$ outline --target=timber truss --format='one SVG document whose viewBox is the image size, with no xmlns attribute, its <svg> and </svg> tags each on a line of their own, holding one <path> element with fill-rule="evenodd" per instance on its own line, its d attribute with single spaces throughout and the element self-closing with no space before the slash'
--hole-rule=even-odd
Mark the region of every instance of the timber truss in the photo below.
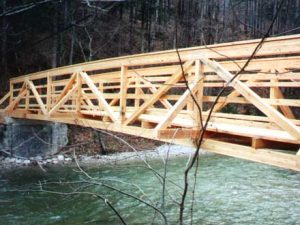
<svg viewBox="0 0 300 225">
<path fill-rule="evenodd" d="M 190 146 L 194 146 L 201 132 L 202 123 L 204 124 L 220 90 L 226 88 L 213 110 L 212 116 L 209 122 L 202 147 L 209 151 L 295 170 L 300 170 L 300 157 L 298 152 L 300 143 L 300 34 L 282 37 L 269 38 L 243 72 L 235 80 L 231 79 L 245 64 L 260 40 L 253 40 L 184 49 L 179 50 L 180 58 L 174 50 L 107 59 L 48 70 L 11 79 L 9 92 L 0 100 L 1 116 L 58 122 L 96 128 Z M 203 121 L 200 120 L 198 108 L 201 108 Z M 287 153 L 283 149 L 294 149 Z"/>
</svg>

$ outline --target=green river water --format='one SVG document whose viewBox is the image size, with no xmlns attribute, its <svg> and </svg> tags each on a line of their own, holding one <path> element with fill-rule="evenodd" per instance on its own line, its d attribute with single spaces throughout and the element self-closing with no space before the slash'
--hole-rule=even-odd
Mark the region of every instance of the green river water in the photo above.
<svg viewBox="0 0 300 225">
<path fill-rule="evenodd" d="M 199 171 L 197 179 L 194 207 L 193 224 L 229 224 L 254 224 L 261 225 L 265 224 L 292 225 L 300 224 L 300 173 L 259 164 L 229 157 L 214 155 L 205 155 L 200 157 Z M 43 189 L 61 192 L 69 192 L 78 188 L 79 184 L 63 184 L 65 182 L 82 181 L 88 179 L 85 175 L 77 171 L 75 166 L 55 166 L 46 168 L 46 174 L 39 167 L 18 169 L 0 174 L 0 225 L 30 224 L 34 225 L 51 224 L 70 224 L 74 225 L 89 224 L 122 224 L 115 214 L 102 200 L 85 194 L 68 196 L 63 196 L 52 193 L 33 192 L 28 190 L 39 190 L 41 182 L 48 182 Z M 162 192 L 162 186 L 156 176 L 140 162 L 132 162 L 116 166 L 94 167 L 85 168 L 88 173 L 97 180 L 139 197 L 163 210 L 161 206 Z M 161 216 L 143 203 L 105 187 L 97 185 L 98 186 L 85 187 L 84 191 L 95 192 L 107 198 L 120 213 L 127 224 L 164 224 Z M 167 174 L 165 208 L 168 224 L 178 224 L 178 206 L 174 201 L 180 201 L 181 187 L 183 183 L 183 173 L 188 157 L 172 158 L 168 165 Z M 190 225 L 191 192 L 189 192 L 186 204 L 185 222 Z M 149 163 L 162 175 L 165 169 L 161 160 L 155 160 Z M 50 182 L 62 182 L 62 184 L 51 184 Z M 189 180 L 193 181 L 193 172 Z"/>
</svg>

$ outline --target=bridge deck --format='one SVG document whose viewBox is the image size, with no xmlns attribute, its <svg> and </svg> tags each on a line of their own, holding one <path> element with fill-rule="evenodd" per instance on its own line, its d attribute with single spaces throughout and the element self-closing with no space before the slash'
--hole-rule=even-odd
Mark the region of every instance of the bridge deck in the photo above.
<svg viewBox="0 0 300 225">
<path fill-rule="evenodd" d="M 229 82 L 245 63 L 260 40 L 253 40 L 184 49 L 179 50 L 181 61 L 175 51 L 166 51 L 122 57 L 96 61 L 49 70 L 10 79 L 10 91 L 0 101 L 0 117 L 7 116 L 21 118 L 54 121 L 109 130 L 159 140 L 193 146 L 201 131 L 201 124 L 198 108 L 192 98 L 196 100 L 202 111 L 203 125 L 220 90 L 225 86 L 226 89 L 213 109 L 213 113 L 208 126 L 203 147 L 210 151 L 296 170 L 300 170 L 300 157 L 295 152 L 290 154 L 276 151 L 288 148 L 299 149 L 300 139 L 300 35 L 270 38 L 264 44 L 242 74 L 234 82 Z M 189 89 L 185 88 L 188 83 Z"/>
</svg>

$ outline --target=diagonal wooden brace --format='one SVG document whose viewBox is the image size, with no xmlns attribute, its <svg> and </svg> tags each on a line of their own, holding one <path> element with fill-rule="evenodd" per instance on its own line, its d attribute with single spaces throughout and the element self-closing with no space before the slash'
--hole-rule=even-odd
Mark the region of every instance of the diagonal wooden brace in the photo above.
<svg viewBox="0 0 300 225">
<path fill-rule="evenodd" d="M 80 72 L 81 77 L 85 80 L 86 84 L 87 84 L 93 93 L 97 98 L 99 102 L 103 105 L 104 109 L 105 110 L 112 121 L 116 122 L 117 120 L 116 115 L 115 117 L 114 112 L 110 106 L 107 102 L 105 98 L 101 92 L 98 89 L 90 78 L 87 73 L 83 72 Z"/>
<path fill-rule="evenodd" d="M 144 79 L 141 79 L 141 83 L 142 81 L 143 83 L 151 86 L 149 89 L 154 95 L 155 91 L 156 93 L 158 89 L 150 82 Z M 170 109 L 172 106 L 167 99 L 159 99 L 160 102 L 168 109 Z"/>
<path fill-rule="evenodd" d="M 46 115 L 47 113 L 46 107 L 41 98 L 33 83 L 33 82 L 28 79 L 25 80 L 28 85 L 30 88 L 35 97 L 40 108 L 43 114 Z"/>
<path fill-rule="evenodd" d="M 128 125 L 136 120 L 148 107 L 152 105 L 162 97 L 168 90 L 172 88 L 172 86 L 180 80 L 184 74 L 182 74 L 182 70 L 180 67 L 174 74 L 158 89 L 156 93 L 154 93 L 152 97 L 147 100 L 141 105 L 139 109 L 132 114 L 130 118 L 129 118 L 123 123 L 126 125 Z M 194 61 L 188 61 L 183 64 L 183 72 L 186 72 L 194 63 Z"/>
<path fill-rule="evenodd" d="M 26 95 L 28 91 L 26 86 L 26 82 L 24 82 L 19 92 L 17 97 L 12 101 L 9 104 L 5 109 L 4 111 L 8 113 L 11 113 L 18 104 L 21 99 Z"/>
<path fill-rule="evenodd" d="M 75 81 L 76 81 L 77 75 L 75 72 L 71 77 L 67 84 L 65 86 L 63 90 L 60 94 L 58 98 L 57 98 L 55 103 L 53 104 L 55 105 L 65 96 L 72 87 Z"/>
<path fill-rule="evenodd" d="M 0 105 L 2 105 L 10 96 L 10 92 L 9 92 L 3 97 L 2 97 L 0 101 Z"/>
<path fill-rule="evenodd" d="M 253 91 L 245 84 L 238 80 L 233 80 L 229 85 L 233 87 L 236 90 L 251 103 L 264 113 L 268 117 L 279 126 L 297 140 L 300 140 L 300 132 L 299 128 L 295 125 L 288 119 L 271 106 L 263 101 L 260 96 L 259 96 Z M 233 77 L 231 73 L 223 68 L 220 64 L 214 61 L 201 57 L 201 61 L 206 65 L 213 69 L 221 78 L 228 82 L 230 82 Z"/>
<path fill-rule="evenodd" d="M 200 82 L 200 77 L 193 82 L 193 83 L 189 85 L 189 89 L 186 90 L 181 96 L 175 104 L 168 112 L 167 114 L 160 123 L 156 126 L 155 131 L 157 132 L 160 130 L 165 129 L 171 124 L 173 120 L 176 116 L 182 109 L 187 103 L 187 99 L 191 96 L 192 93 L 194 95 L 198 88 L 199 80 Z"/>
<path fill-rule="evenodd" d="M 60 101 L 55 104 L 50 111 L 49 110 L 48 116 L 50 116 L 60 108 L 78 89 L 78 85 L 79 87 L 78 82 L 75 86 L 74 84 L 74 87 L 70 90 L 69 91 L 64 97 L 60 99 Z"/>
</svg>

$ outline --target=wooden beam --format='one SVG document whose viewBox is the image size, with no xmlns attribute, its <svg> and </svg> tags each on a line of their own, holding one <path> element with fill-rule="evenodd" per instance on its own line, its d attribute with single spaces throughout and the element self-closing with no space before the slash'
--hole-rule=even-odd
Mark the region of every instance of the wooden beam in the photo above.
<svg viewBox="0 0 300 225">
<path fill-rule="evenodd" d="M 85 98 L 84 101 L 90 106 L 95 106 L 89 98 Z M 82 88 L 81 91 L 83 97 L 87 95 L 86 94 L 84 90 Z"/>
<path fill-rule="evenodd" d="M 126 109 L 127 101 L 127 73 L 128 67 L 123 65 L 122 67 L 121 65 L 121 80 L 120 97 L 120 121 L 122 124 L 125 120 Z"/>
<path fill-rule="evenodd" d="M 25 98 L 25 110 L 29 110 L 30 104 L 30 91 L 28 91 Z"/>
<path fill-rule="evenodd" d="M 14 109 L 22 98 L 27 94 L 28 90 L 26 89 L 22 89 L 19 93 L 17 97 L 12 101 L 10 103 L 5 109 L 4 112 L 5 110 L 5 112 L 10 114 Z"/>
<path fill-rule="evenodd" d="M 77 73 L 73 73 L 70 79 L 66 85 L 65 86 L 63 90 L 60 94 L 58 98 L 57 98 L 55 103 L 53 104 L 55 105 L 66 95 L 73 85 L 76 80 L 77 76 Z"/>
<path fill-rule="evenodd" d="M 223 102 L 218 102 L 215 106 L 213 110 L 213 112 L 217 112 L 221 110 L 223 108 L 230 103 L 230 99 L 233 98 L 235 98 L 241 95 L 237 90 L 233 90 L 230 94 L 225 97 L 225 101 Z M 252 82 L 256 80 L 249 80 L 244 83 L 248 84 Z M 206 111 L 207 112 L 211 111 L 210 110 L 210 109 Z"/>
<path fill-rule="evenodd" d="M 179 99 L 175 104 L 168 112 L 167 114 L 160 123 L 159 123 L 155 129 L 157 133 L 158 130 L 165 129 L 171 124 L 173 120 L 181 109 L 186 105 L 187 105 L 187 101 L 189 97 L 193 94 L 194 95 L 198 87 L 200 77 L 198 75 L 197 80 L 194 80 L 194 82 L 190 84 L 188 89 L 183 93 Z"/>
<path fill-rule="evenodd" d="M 199 59 L 195 61 L 195 79 L 200 81 L 199 82 L 199 83 L 197 91 L 195 96 L 197 102 L 200 107 L 201 111 L 203 110 L 203 100 L 204 82 L 204 66 Z M 195 105 L 194 107 L 194 111 L 193 116 L 195 123 L 195 127 L 199 127 L 199 129 L 202 125 L 200 120 L 200 114 L 198 109 Z M 195 102 L 194 104 L 196 104 Z"/>
<path fill-rule="evenodd" d="M 293 170 L 300 171 L 300 166 L 297 162 L 297 158 L 298 156 L 280 152 L 273 151 L 269 149 L 258 149 L 256 150 L 251 147 L 235 144 L 218 141 L 213 140 L 205 139 L 202 145 L 202 149 L 215 153 L 234 157 L 262 163 Z"/>
<path fill-rule="evenodd" d="M 114 116 L 114 112 L 107 102 L 103 96 L 103 95 L 94 84 L 90 78 L 89 78 L 88 74 L 84 72 L 80 72 L 81 77 L 83 78 L 93 93 L 97 98 L 99 102 L 103 105 L 104 109 L 108 114 L 108 115 L 112 121 L 116 122 L 117 120 L 118 119 Z"/>
<path fill-rule="evenodd" d="M 52 78 L 48 73 L 47 75 L 47 100 L 46 98 L 47 106 L 47 111 L 49 112 L 51 108 L 52 102 Z"/>
<path fill-rule="evenodd" d="M 270 80 L 270 84 L 273 86 L 270 86 L 270 99 L 278 99 L 279 91 L 280 91 L 278 87 L 275 86 L 275 85 L 278 81 L 278 79 L 276 78 L 271 78 Z M 271 69 L 271 71 L 270 72 L 274 74 L 275 73 L 275 69 Z M 274 109 L 278 110 L 278 106 L 276 105 L 272 106 L 274 107 Z"/>
<path fill-rule="evenodd" d="M 274 151 L 270 149 L 259 149 L 255 150 L 251 147 L 235 144 L 214 140 L 209 139 L 205 139 L 202 145 L 202 149 L 211 152 L 215 153 L 234 157 L 248 160 L 262 163 L 284 168 L 293 170 L 300 171 L 299 155 L 295 155 Z M 158 140 L 156 136 L 151 130 L 133 126 L 126 126 L 121 124 L 113 123 L 107 123 L 100 121 L 89 119 L 80 118 L 75 114 L 62 117 L 51 117 L 50 121 L 64 123 L 80 125 L 80 126 L 91 127 L 112 131 L 117 132 Z M 193 141 L 189 138 L 185 139 L 173 139 L 160 139 L 159 140 L 172 143 L 193 147 L 195 146 Z M 48 117 L 41 115 L 29 114 L 25 116 L 29 119 L 33 119 L 44 120 L 49 121 Z M 11 116 L 18 118 L 23 118 L 23 115 L 13 112 Z"/>
<path fill-rule="evenodd" d="M 266 146 L 266 141 L 262 139 L 258 138 L 252 138 L 252 140 L 251 145 L 253 149 L 258 149 L 267 147 Z"/>
<path fill-rule="evenodd" d="M 172 86 L 173 85 L 179 81 L 184 74 L 182 74 L 182 69 L 180 68 L 165 82 L 163 86 L 158 89 L 156 93 L 153 94 L 153 97 L 145 101 L 143 105 L 136 111 L 131 115 L 131 117 L 126 120 L 124 124 L 127 125 L 128 125 L 137 119 L 139 115 L 143 113 L 150 105 L 152 105 L 168 91 Z M 190 68 L 193 65 L 194 61 L 188 61 L 183 64 L 183 72 L 184 72 Z"/>
<path fill-rule="evenodd" d="M 135 75 L 135 86 L 136 84 L 135 91 L 135 96 L 139 96 L 139 95 L 143 94 L 140 87 L 139 88 L 140 82 L 140 80 L 138 75 Z M 135 102 L 134 104 L 137 109 L 140 105 L 140 98 L 138 98 L 136 97 L 134 101 Z"/>
<path fill-rule="evenodd" d="M 194 139 L 200 136 L 200 130 L 198 129 L 187 129 L 177 128 L 179 129 L 174 128 L 172 129 L 168 129 L 158 130 L 157 133 L 157 138 L 160 139 L 185 139 L 189 138 Z"/>
<path fill-rule="evenodd" d="M 295 115 L 294 114 L 290 108 L 289 106 L 279 105 L 279 107 L 285 116 L 290 119 L 296 119 Z M 284 99 L 284 96 L 279 87 L 273 87 L 273 89 L 275 89 L 277 99 Z M 279 69 L 278 72 L 281 73 L 287 72 L 287 70 Z M 278 79 L 275 80 L 278 81 Z"/>
<path fill-rule="evenodd" d="M 38 104 L 43 114 L 45 115 L 47 114 L 47 110 L 45 105 L 42 100 L 33 83 L 33 82 L 28 79 L 25 80 L 28 85 L 30 88 L 37 101 Z"/>
<path fill-rule="evenodd" d="M 76 104 L 75 102 L 76 106 L 76 111 L 79 115 L 80 114 L 81 106 L 82 90 L 82 82 L 80 74 L 77 74 L 77 89 Z"/>
<path fill-rule="evenodd" d="M 142 121 L 141 123 L 141 127 L 147 129 L 153 129 L 154 128 L 156 124 L 154 123 L 153 123 L 146 121 Z"/>
<path fill-rule="evenodd" d="M 2 105 L 10 96 L 10 92 L 8 92 L 5 96 L 0 99 L 0 105 Z"/>
<path fill-rule="evenodd" d="M 49 110 L 48 116 L 50 116 L 58 110 L 72 95 L 78 90 L 78 85 L 79 87 L 78 83 L 76 83 L 71 90 L 68 91 L 66 95 L 62 98 L 61 97 L 60 101 L 55 104 L 50 111 Z"/>
<path fill-rule="evenodd" d="M 109 104 L 109 106 L 113 106 L 119 102 L 120 100 L 119 94 L 120 96 L 121 92 L 121 89 L 118 93 L 118 96 L 112 99 L 112 100 Z M 126 85 L 127 87 L 131 84 L 132 80 L 132 78 L 128 79 L 127 80 L 127 84 Z"/>
<path fill-rule="evenodd" d="M 46 71 L 30 74 L 36 78 L 43 76 L 44 78 L 45 72 L 55 76 L 66 74 L 79 70 L 88 71 L 107 69 L 114 67 L 118 67 L 123 64 L 130 63 L 130 65 L 151 65 L 172 62 L 178 62 L 178 57 L 175 50 L 171 50 L 167 51 L 163 51 L 141 54 L 101 60 L 53 69 Z M 198 58 L 191 56 L 195 52 L 200 52 L 201 55 L 205 55 L 209 58 L 228 59 L 227 57 L 234 58 L 234 57 L 241 58 L 246 58 L 250 56 L 257 45 L 260 41 L 260 38 L 255 40 L 251 40 L 219 44 L 208 46 L 210 47 L 204 46 L 182 49 L 179 50 L 182 60 L 192 60 Z M 258 51 L 257 56 L 269 56 L 299 53 L 300 39 L 300 35 L 291 35 L 287 36 L 268 38 L 260 50 Z M 12 79 L 13 83 L 25 78 L 24 76 Z"/>
<path fill-rule="evenodd" d="M 142 82 L 145 84 L 150 86 L 149 89 L 153 94 L 157 92 L 158 89 L 150 82 L 142 78 L 141 81 Z M 172 106 L 167 99 L 159 99 L 160 102 L 168 109 L 170 109 Z"/>
<path fill-rule="evenodd" d="M 246 85 L 240 81 L 235 79 L 229 85 L 233 87 L 235 89 L 251 103 L 255 106 L 260 110 L 274 122 L 284 130 L 286 130 L 291 136 L 300 141 L 300 131 L 298 127 L 296 126 L 288 119 L 268 104 L 267 104 L 253 91 Z M 214 69 L 217 74 L 226 81 L 230 82 L 233 77 L 231 73 L 227 71 L 216 62 L 205 58 L 201 58 L 201 61 L 208 66 Z"/>
</svg>

